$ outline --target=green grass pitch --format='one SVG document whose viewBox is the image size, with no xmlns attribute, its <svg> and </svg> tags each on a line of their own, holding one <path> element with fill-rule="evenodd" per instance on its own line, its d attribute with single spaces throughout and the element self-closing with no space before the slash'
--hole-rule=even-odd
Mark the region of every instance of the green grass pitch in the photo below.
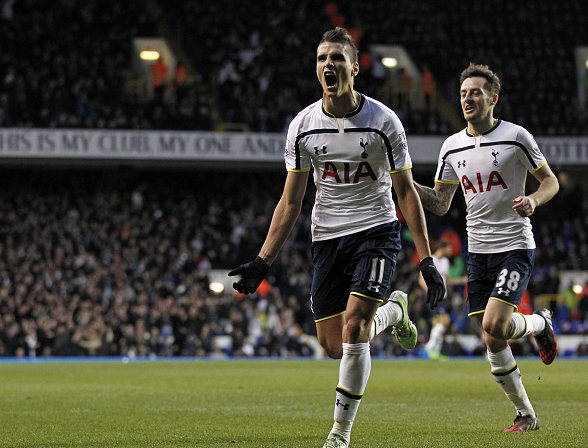
<svg viewBox="0 0 588 448">
<path fill-rule="evenodd" d="M 191 360 L 123 363 L 113 361 L 0 363 L 0 447 L 99 447 L 136 448 L 161 447 L 221 447 L 284 448 L 321 447 L 332 424 L 334 392 L 338 377 L 338 361 L 256 359 L 252 360 L 209 361 Z M 503 434 L 502 430 L 511 424 L 515 416 L 514 409 L 489 373 L 489 364 L 483 360 L 458 359 L 444 362 L 422 360 L 374 359 L 370 379 L 352 434 L 351 448 L 407 447 L 412 448 L 510 447 L 564 448 L 588 446 L 588 360 L 559 359 L 550 366 L 544 366 L 539 360 L 524 358 L 519 360 L 525 386 L 541 422 L 541 431 L 517 434 Z"/>
</svg>

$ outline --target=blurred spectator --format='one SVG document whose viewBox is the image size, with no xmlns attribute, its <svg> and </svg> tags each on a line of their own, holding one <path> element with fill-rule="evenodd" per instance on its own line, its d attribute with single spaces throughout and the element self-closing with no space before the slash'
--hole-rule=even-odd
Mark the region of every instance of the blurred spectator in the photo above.
<svg viewBox="0 0 588 448">
<path fill-rule="evenodd" d="M 398 69 L 400 81 L 399 100 L 399 106 L 402 111 L 409 112 L 412 108 L 412 92 L 413 86 L 412 79 L 408 71 L 404 68 Z"/>
<path fill-rule="evenodd" d="M 368 53 L 371 44 L 402 44 L 418 66 L 428 65 L 434 72 L 439 93 L 456 91 L 452 84 L 471 49 L 482 49 L 478 62 L 501 65 L 506 86 L 513 86 L 500 97 L 505 118 L 527 125 L 536 135 L 588 135 L 586 108 L 570 107 L 580 82 L 575 75 L 573 48 L 588 41 L 588 21 L 582 2 L 539 2 L 523 16 L 516 13 L 517 2 L 488 3 L 477 0 L 465 3 L 452 0 L 442 9 L 435 0 L 417 2 L 330 2 L 266 0 L 251 2 L 220 0 L 213 2 L 156 1 L 148 11 L 140 1 L 90 0 L 81 4 L 64 0 L 41 2 L 7 0 L 3 3 L 0 38 L 5 45 L 0 61 L 0 125 L 4 127 L 39 127 L 212 130 L 218 115 L 222 121 L 244 120 L 252 131 L 282 132 L 292 113 L 315 99 L 312 59 L 303 56 L 315 50 L 317 36 L 328 28 L 335 12 L 361 39 L 363 69 L 368 74 L 360 89 L 375 96 L 386 72 L 378 59 Z M 238 349 L 248 356 L 252 345 L 257 356 L 312 352 L 296 333 L 312 336 L 313 325 L 308 308 L 308 247 L 301 243 L 308 229 L 302 218 L 299 239 L 294 237 L 273 275 L 282 289 L 271 288 L 259 311 L 253 298 L 218 297 L 207 290 L 206 271 L 232 266 L 255 247 L 268 222 L 254 221 L 249 210 L 277 200 L 271 196 L 276 174 L 268 175 L 269 181 L 248 179 L 251 190 L 244 192 L 240 182 L 202 175 L 203 183 L 194 189 L 188 175 L 172 180 L 161 173 L 121 178 L 119 173 L 8 172 L 0 181 L 0 356 L 75 356 L 79 355 L 226 356 L 218 342 L 232 326 L 232 318 L 247 320 L 249 328 L 235 333 L 242 342 Z M 557 219 L 539 209 L 531 219 L 538 223 L 536 273 L 529 286 L 530 296 L 559 293 L 559 270 L 588 270 L 588 195 L 583 181 L 554 197 Z M 155 37 L 161 21 L 167 19 L 202 83 L 179 102 L 153 107 L 142 102 L 125 88 L 130 68 L 132 37 Z M 399 105 L 408 134 L 449 134 L 449 127 L 442 114 Z M 560 329 L 571 333 L 588 331 L 588 298 L 585 293 L 562 306 Z M 411 293 L 411 310 L 427 332 L 427 316 L 413 270 L 398 271 L 397 284 Z M 461 332 L 471 332 L 463 302 L 452 301 L 452 318 Z M 481 15 L 492 13 L 498 27 L 475 27 L 462 20 L 474 10 Z M 384 334 L 372 347 L 380 355 L 407 354 Z M 294 323 L 286 330 L 281 326 L 289 308 L 294 310 Z M 240 300 L 253 301 L 239 313 L 229 312 Z M 534 102 L 525 101 L 529 84 L 539 92 Z M 284 57 L 299 61 L 299 66 L 284 65 Z M 515 33 L 522 21 L 527 25 L 525 34 Z M 460 222 L 461 214 L 447 217 L 450 223 Z"/>
<path fill-rule="evenodd" d="M 581 295 L 578 299 L 578 303 L 577 308 L 580 315 L 580 319 L 584 322 L 588 324 L 588 281 L 584 287 Z"/>
<path fill-rule="evenodd" d="M 188 81 L 188 71 L 186 67 L 180 59 L 176 65 L 174 73 L 173 84 L 173 90 L 175 94 L 175 101 L 179 104 L 188 97 L 188 92 L 189 88 Z"/>
<path fill-rule="evenodd" d="M 167 82 L 168 70 L 166 65 L 162 57 L 159 57 L 151 67 L 151 74 L 152 84 L 154 99 L 156 103 L 160 104 L 164 103 L 167 91 L 168 84 Z"/>
<path fill-rule="evenodd" d="M 588 108 L 588 66 L 584 71 L 581 81 L 584 95 L 584 109 Z"/>
<path fill-rule="evenodd" d="M 428 110 L 432 109 L 435 105 L 435 99 L 436 89 L 435 80 L 432 72 L 428 66 L 424 64 L 421 74 L 421 92 L 424 100 L 425 108 Z"/>
<path fill-rule="evenodd" d="M 434 248 L 432 256 L 434 262 L 446 286 L 446 294 L 443 301 L 433 310 L 430 311 L 430 326 L 429 339 L 424 347 L 430 359 L 445 359 L 441 352 L 444 342 L 446 331 L 452 327 L 451 316 L 452 306 L 457 286 L 464 286 L 467 282 L 467 277 L 464 270 L 457 276 L 450 276 L 451 260 L 453 252 L 453 247 L 450 241 L 441 239 L 433 244 Z M 419 277 L 419 285 L 425 292 L 427 287 L 421 274 Z"/>
<path fill-rule="evenodd" d="M 578 357 L 588 357 L 588 342 L 582 342 L 578 345 L 577 349 L 576 354 Z"/>
<path fill-rule="evenodd" d="M 7 127 L 60 127 L 154 129 L 213 129 L 222 122 L 239 123 L 254 131 L 281 132 L 294 113 L 314 100 L 313 59 L 303 56 L 316 50 L 315 40 L 334 23 L 346 26 L 358 41 L 367 76 L 357 86 L 365 94 L 385 100 L 381 93 L 382 67 L 369 53 L 372 44 L 404 46 L 417 68 L 426 66 L 435 74 L 436 94 L 448 97 L 448 104 L 459 112 L 455 83 L 462 66 L 470 61 L 463 55 L 476 54 L 479 62 L 504 67 L 501 77 L 512 90 L 502 92 L 500 104 L 505 118 L 523 125 L 538 135 L 588 135 L 587 103 L 578 96 L 578 85 L 582 85 L 575 72 L 574 48 L 588 41 L 588 25 L 582 2 L 539 2 L 522 18 L 516 12 L 517 2 L 505 2 L 495 5 L 479 0 L 465 3 L 451 0 L 441 8 L 436 0 L 423 0 L 412 5 L 405 2 L 344 2 L 301 0 L 294 3 L 281 0 L 193 2 L 155 0 L 147 9 L 141 1 L 89 0 L 82 7 L 70 1 L 40 2 L 7 0 L 3 3 L 0 39 L 7 46 L 0 61 L 0 82 L 5 86 L 0 96 L 0 125 Z M 200 86 L 188 100 L 157 107 L 146 105 L 128 83 L 133 77 L 131 50 L 134 37 L 158 37 L 159 29 L 171 28 L 187 64 L 196 68 Z M 445 135 L 453 131 L 446 111 L 412 108 L 408 104 L 397 106 L 408 134 Z M 499 27 L 473 27 L 466 19 L 472 12 L 495 17 Z M 527 102 L 524 96 L 529 84 L 539 92 L 534 102 Z M 283 63 L 284 55 L 299 62 L 295 68 Z M 532 24 L 525 34 L 515 32 L 522 24 Z"/>
<path fill-rule="evenodd" d="M 221 176 L 212 172 L 166 172 L 38 170 L 5 170 L 0 183 L 0 356 L 252 356 L 318 356 L 309 301 L 311 253 L 305 236 L 309 231 L 310 199 L 264 286 L 256 296 L 239 296 L 230 291 L 219 295 L 208 290 L 211 269 L 227 269 L 253 251 L 267 229 L 268 221 L 252 218 L 265 215 L 267 204 L 277 201 L 275 186 L 284 174 L 275 171 L 259 175 Z M 417 270 L 410 262 L 415 248 L 406 233 L 394 287 L 410 292 L 410 313 L 424 338 L 429 332 L 429 312 L 418 284 Z M 477 328 L 468 317 L 462 290 L 445 301 L 452 318 L 452 333 L 477 334 Z M 568 313 L 570 321 L 558 322 L 561 333 L 585 333 L 588 328 L 588 293 L 575 297 L 576 313 Z M 372 343 L 373 356 L 408 356 L 391 334 L 383 334 Z M 580 256 L 576 253 L 566 259 L 538 257 L 536 270 L 550 272 L 554 265 L 563 270 L 571 267 L 565 262 Z M 586 239 L 586 228 L 578 227 L 569 237 L 578 242 L 568 250 L 578 250 Z M 430 229 L 434 233 L 450 236 L 451 220 Z M 555 217 L 538 213 L 536 218 L 547 224 Z M 229 348 L 221 343 L 226 336 L 233 340 Z M 586 192 L 579 188 L 579 205 Z M 585 257 L 580 267 L 588 271 Z M 534 283 L 535 290 L 541 291 L 541 283 Z M 562 217 L 557 215 L 557 225 L 562 225 Z M 538 237 L 539 248 L 546 244 Z M 577 213 L 588 213 L 580 206 Z"/>
</svg>

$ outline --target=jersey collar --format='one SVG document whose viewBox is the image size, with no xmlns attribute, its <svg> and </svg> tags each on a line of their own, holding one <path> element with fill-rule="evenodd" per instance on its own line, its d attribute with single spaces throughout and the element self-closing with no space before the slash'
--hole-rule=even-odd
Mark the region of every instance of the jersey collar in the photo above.
<svg viewBox="0 0 588 448">
<path fill-rule="evenodd" d="M 481 134 L 481 135 L 485 135 L 491 132 L 499 126 L 502 120 L 499 119 L 493 126 Z M 467 126 L 465 129 L 466 135 L 470 137 L 475 137 L 470 133 L 469 132 Z"/>
<path fill-rule="evenodd" d="M 358 114 L 362 108 L 364 103 L 365 103 L 365 99 L 364 95 L 359 92 L 360 94 L 360 100 L 356 108 L 350 112 L 346 114 L 341 118 L 348 118 L 354 116 Z M 328 112 L 324 107 L 324 101 L 322 104 L 322 112 L 326 115 L 334 119 L 334 115 Z"/>
</svg>

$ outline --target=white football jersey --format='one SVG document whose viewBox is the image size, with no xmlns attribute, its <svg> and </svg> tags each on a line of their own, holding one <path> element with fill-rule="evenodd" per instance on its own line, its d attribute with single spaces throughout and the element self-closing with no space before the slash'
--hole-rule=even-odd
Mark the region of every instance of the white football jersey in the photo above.
<svg viewBox="0 0 588 448">
<path fill-rule="evenodd" d="M 480 136 L 473 136 L 465 129 L 446 139 L 440 152 L 435 181 L 460 185 L 465 199 L 467 214 L 468 250 L 474 253 L 494 253 L 517 249 L 534 249 L 535 245 L 530 218 L 519 216 L 512 208 L 514 197 L 525 195 L 525 187 L 527 172 L 533 173 L 547 163 L 532 135 L 522 127 L 506 121 L 499 121 L 495 126 Z"/>
<path fill-rule="evenodd" d="M 288 130 L 285 152 L 285 163 L 288 171 L 309 171 L 313 168 L 316 194 L 311 227 L 313 241 L 325 240 L 355 233 L 397 219 L 395 207 L 392 196 L 392 184 L 390 173 L 410 169 L 412 165 L 403 126 L 396 114 L 383 104 L 369 97 L 362 95 L 357 109 L 342 118 L 336 118 L 324 110 L 322 99 L 308 106 L 293 119 Z"/>
</svg>

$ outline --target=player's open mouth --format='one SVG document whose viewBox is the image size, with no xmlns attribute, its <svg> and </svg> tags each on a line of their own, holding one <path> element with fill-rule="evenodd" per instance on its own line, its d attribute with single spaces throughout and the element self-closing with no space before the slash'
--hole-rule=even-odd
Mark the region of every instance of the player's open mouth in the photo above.
<svg viewBox="0 0 588 448">
<path fill-rule="evenodd" d="M 325 82 L 328 87 L 332 87 L 336 85 L 337 81 L 336 75 L 334 73 L 328 72 L 330 73 L 325 73 L 324 78 L 325 76 Z"/>
</svg>

